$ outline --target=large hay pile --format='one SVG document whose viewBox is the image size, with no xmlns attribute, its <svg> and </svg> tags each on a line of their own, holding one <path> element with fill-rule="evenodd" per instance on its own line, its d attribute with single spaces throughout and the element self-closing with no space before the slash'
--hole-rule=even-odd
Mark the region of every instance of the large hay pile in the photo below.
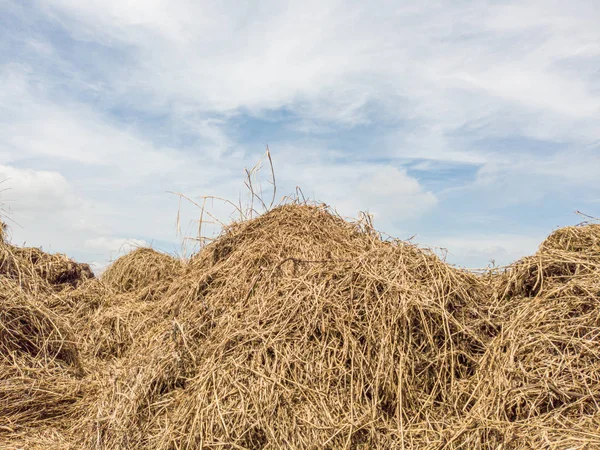
<svg viewBox="0 0 600 450">
<path fill-rule="evenodd" d="M 173 283 L 153 315 L 147 317 L 145 332 L 140 332 L 130 351 L 111 368 L 114 375 L 102 377 L 101 397 L 92 401 L 87 433 L 107 448 L 191 448 L 226 444 L 255 448 L 282 443 L 299 448 L 321 445 L 336 448 L 345 444 L 389 447 L 413 440 L 438 440 L 446 417 L 456 416 L 464 382 L 472 374 L 487 339 L 485 321 L 477 306 L 483 289 L 474 276 L 451 268 L 434 256 L 402 242 L 384 243 L 377 237 L 318 208 L 294 205 L 279 208 L 253 221 L 232 226 L 221 239 L 206 248 L 190 262 L 187 272 Z M 435 429 L 427 430 L 426 423 L 435 423 Z"/>
<path fill-rule="evenodd" d="M 564 228 L 556 231 L 545 240 L 537 253 L 514 264 L 510 270 L 496 281 L 501 303 L 500 315 L 496 320 L 503 330 L 490 344 L 477 372 L 474 381 L 479 399 L 473 411 L 473 423 L 480 427 L 479 432 L 469 436 L 473 448 L 486 444 L 503 445 L 507 448 L 540 448 L 585 449 L 600 448 L 600 224 Z"/>
<path fill-rule="evenodd" d="M 277 208 L 256 219 L 231 225 L 222 236 L 185 263 L 149 249 L 140 249 L 116 261 L 99 280 L 84 279 L 60 289 L 23 289 L 12 272 L 7 269 L 0 299 L 20 298 L 0 313 L 0 338 L 5 364 L 0 376 L 13 390 L 0 388 L 0 446 L 10 448 L 167 449 L 223 448 L 490 448 L 600 448 L 600 226 L 561 229 L 549 237 L 537 254 L 516 263 L 505 273 L 482 278 L 447 265 L 429 251 L 401 241 L 383 241 L 368 224 L 347 222 L 322 207 L 293 204 Z M 48 386 L 25 402 L 21 382 Z M 44 368 L 33 375 L 15 370 L 35 364 Z"/>
</svg>

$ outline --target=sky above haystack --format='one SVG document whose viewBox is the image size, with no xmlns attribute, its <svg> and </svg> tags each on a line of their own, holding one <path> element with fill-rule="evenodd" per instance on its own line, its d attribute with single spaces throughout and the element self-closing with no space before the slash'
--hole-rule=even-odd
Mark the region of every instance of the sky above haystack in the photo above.
<svg viewBox="0 0 600 450">
<path fill-rule="evenodd" d="M 210 194 L 245 202 L 244 168 L 253 166 L 269 144 L 275 165 L 279 198 L 300 186 L 305 196 L 330 204 L 347 217 L 368 210 L 378 228 L 393 236 L 447 249 L 449 262 L 470 267 L 504 264 L 534 251 L 543 238 L 556 227 L 580 222 L 575 210 L 600 217 L 600 5 L 597 0 L 572 2 L 544 1 L 461 2 L 315 1 L 208 2 L 173 0 L 56 0 L 40 1 L 0 0 L 0 198 L 10 218 L 13 242 L 35 246 L 101 265 L 131 247 L 149 244 L 172 253 L 183 251 L 176 230 L 178 199 L 167 191 L 179 191 L 193 198 Z M 185 204 L 181 218 L 183 233 L 192 235 L 196 209 Z M 213 212 L 222 221 L 230 220 L 232 209 L 215 202 Z"/>
</svg>

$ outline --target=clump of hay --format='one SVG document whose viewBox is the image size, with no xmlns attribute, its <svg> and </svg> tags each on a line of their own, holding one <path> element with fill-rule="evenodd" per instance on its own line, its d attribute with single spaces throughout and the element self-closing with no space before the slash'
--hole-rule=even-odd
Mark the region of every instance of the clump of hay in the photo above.
<svg viewBox="0 0 600 450">
<path fill-rule="evenodd" d="M 51 424 L 49 424 L 42 428 L 29 429 L 24 431 L 13 432 L 8 435 L 0 434 L 0 447 L 4 450 L 80 450 L 76 443 L 72 441 L 65 430 L 59 427 L 55 427 Z"/>
<path fill-rule="evenodd" d="M 87 264 L 79 264 L 59 254 L 52 255 L 35 248 L 22 248 L 11 245 L 3 239 L 0 243 L 0 448 L 69 448 L 64 434 L 77 414 L 77 406 L 85 389 L 83 364 L 71 325 L 71 306 L 64 296 L 94 278 Z"/>
<path fill-rule="evenodd" d="M 63 287 L 67 286 L 76 287 L 88 279 L 94 278 L 94 274 L 88 264 L 77 263 L 62 254 L 48 254 L 36 248 L 17 248 L 15 251 L 16 256 L 34 268 L 36 274 L 52 286 Z M 21 262 L 21 267 L 25 264 Z"/>
<path fill-rule="evenodd" d="M 86 317 L 87 325 L 82 324 L 82 348 L 94 362 L 123 357 L 139 336 L 146 333 L 152 316 L 150 311 L 153 307 L 145 301 L 121 294 L 114 297 L 111 302 L 107 302 L 93 313 Z"/>
<path fill-rule="evenodd" d="M 72 411 L 73 405 L 81 396 L 81 364 L 78 352 L 68 326 L 61 318 L 20 288 L 14 281 L 3 279 L 0 283 L 0 434 L 7 432 L 13 433 L 23 429 L 29 429 L 50 421 L 66 418 Z"/>
<path fill-rule="evenodd" d="M 497 321 L 503 330 L 490 344 L 476 373 L 475 390 L 479 403 L 473 409 L 473 421 L 481 427 L 478 433 L 467 433 L 471 447 L 504 445 L 508 448 L 571 448 L 583 449 L 600 448 L 600 225 L 588 225 L 557 230 L 543 243 L 536 255 L 518 262 L 499 284 L 506 286 Z"/>
<path fill-rule="evenodd" d="M 384 242 L 363 224 L 348 223 L 323 208 L 287 204 L 257 219 L 230 226 L 222 237 L 194 257 L 188 271 L 171 284 L 145 333 L 141 330 L 129 352 L 113 366 L 113 376 L 100 380 L 100 397 L 90 400 L 87 429 L 96 439 L 82 444 L 92 448 L 198 448 L 215 445 L 249 448 L 272 447 L 283 444 L 294 448 L 358 446 L 393 446 L 442 442 L 440 432 L 448 418 L 459 414 L 465 386 L 493 332 L 480 308 L 485 287 L 475 276 L 449 267 L 434 255 L 403 242 Z"/>
<path fill-rule="evenodd" d="M 157 293 L 152 290 L 145 291 L 145 289 L 154 287 L 158 284 L 165 285 L 180 273 L 183 267 L 181 261 L 169 255 L 158 252 L 150 248 L 139 248 L 118 259 L 102 274 L 102 281 L 113 289 L 118 292 L 124 293 L 144 291 L 145 297 L 152 297 Z"/>
<path fill-rule="evenodd" d="M 600 255 L 600 224 L 589 224 L 559 229 L 551 234 L 540 246 L 538 251 L 535 255 L 524 258 L 513 265 L 505 275 L 499 279 L 498 293 L 506 298 L 518 296 L 534 297 L 547 292 L 556 287 L 564 287 L 574 280 L 579 283 L 585 278 L 594 277 L 597 272 Z"/>
<path fill-rule="evenodd" d="M 135 324 L 144 322 L 143 313 L 146 303 L 138 300 L 134 294 L 120 293 L 99 279 L 92 279 L 72 290 L 63 292 L 53 303 L 52 309 L 60 312 L 69 318 L 72 326 L 78 337 L 79 350 L 89 366 L 96 367 L 112 357 L 120 357 L 134 340 L 139 331 L 135 329 Z"/>
<path fill-rule="evenodd" d="M 600 253 L 600 224 L 591 223 L 587 223 L 576 226 L 566 227 L 559 229 L 554 232 L 541 244 L 540 249 L 543 252 L 558 251 L 565 251 L 579 254 L 597 255 Z"/>
<path fill-rule="evenodd" d="M 48 254 L 37 248 L 21 248 L 5 243 L 0 243 L 0 275 L 18 281 L 20 285 L 29 290 L 38 290 L 47 286 L 55 290 L 76 287 L 87 280 L 95 276 L 88 265 L 75 262 L 61 254 Z"/>
<path fill-rule="evenodd" d="M 67 317 L 73 321 L 81 320 L 86 321 L 89 316 L 93 314 L 100 308 L 111 302 L 119 294 L 97 278 L 91 278 L 80 283 L 77 287 L 63 290 L 56 295 L 49 296 L 45 296 L 45 304 L 54 311 Z"/>
</svg>

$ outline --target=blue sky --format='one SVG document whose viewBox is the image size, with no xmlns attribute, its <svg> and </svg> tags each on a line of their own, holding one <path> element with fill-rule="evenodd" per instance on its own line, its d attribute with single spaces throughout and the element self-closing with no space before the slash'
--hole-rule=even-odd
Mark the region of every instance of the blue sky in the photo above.
<svg viewBox="0 0 600 450">
<path fill-rule="evenodd" d="M 556 1 L 446 2 L 264 1 L 260 2 L 160 0 L 18 1 L 0 0 L 0 173 L 3 203 L 9 212 L 13 241 L 64 253 L 100 266 L 132 246 L 150 244 L 165 251 L 182 252 L 181 240 L 176 231 L 178 199 L 166 191 L 179 191 L 189 196 L 216 195 L 237 201 L 244 198 L 244 168 L 256 164 L 268 144 L 273 155 L 280 195 L 293 193 L 298 185 L 306 195 L 335 207 L 343 215 L 353 217 L 366 210 L 373 214 L 376 226 L 388 234 L 448 250 L 448 261 L 467 267 L 485 267 L 492 259 L 503 265 L 532 252 L 552 229 L 580 221 L 574 210 L 600 216 L 600 4 L 596 1 L 560 2 Z M 189 204 L 182 209 L 183 233 L 191 234 L 197 211 Z M 216 202 L 212 211 L 222 222 L 230 219 L 232 210 Z"/>
</svg>

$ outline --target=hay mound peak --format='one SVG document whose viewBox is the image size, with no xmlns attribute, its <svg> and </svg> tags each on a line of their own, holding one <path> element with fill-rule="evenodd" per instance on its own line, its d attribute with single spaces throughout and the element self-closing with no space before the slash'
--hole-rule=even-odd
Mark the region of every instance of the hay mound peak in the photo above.
<svg viewBox="0 0 600 450">
<path fill-rule="evenodd" d="M 37 248 L 26 248 L 14 246 L 2 240 L 0 244 L 0 275 L 16 280 L 23 286 L 33 289 L 42 287 L 49 287 L 55 290 L 67 289 L 76 287 L 87 280 L 95 277 L 88 264 L 77 263 L 62 254 L 48 254 Z"/>
<path fill-rule="evenodd" d="M 550 251 L 554 250 L 581 253 L 587 253 L 598 259 L 600 251 L 600 224 L 592 223 L 585 223 L 577 226 L 565 227 L 555 231 L 541 244 L 540 251 Z"/>
<path fill-rule="evenodd" d="M 586 224 L 572 227 L 566 227 L 555 231 L 541 244 L 535 255 L 526 257 L 512 265 L 506 275 L 500 279 L 501 283 L 497 290 L 507 297 L 523 296 L 534 297 L 556 288 L 564 288 L 574 284 L 581 285 L 586 279 L 593 284 L 600 269 L 600 224 Z"/>
<path fill-rule="evenodd" d="M 102 423 L 104 446 L 118 448 L 127 442 L 138 448 L 172 448 L 182 445 L 194 448 L 226 442 L 248 449 L 287 443 L 297 448 L 328 442 L 332 449 L 341 445 L 394 446 L 402 441 L 399 424 L 415 439 L 423 439 L 423 424 L 455 414 L 463 383 L 472 373 L 487 339 L 484 316 L 475 307 L 483 289 L 475 276 L 450 267 L 433 255 L 401 241 L 384 242 L 370 229 L 345 221 L 322 208 L 289 204 L 250 221 L 230 226 L 219 239 L 196 255 L 185 272 L 171 284 L 147 334 L 140 336 L 128 353 L 119 360 L 119 390 L 130 394 L 121 396 L 107 385 L 97 403 L 113 412 Z M 163 422 L 171 424 L 169 434 L 160 431 Z M 134 413 L 143 408 L 143 416 Z"/>
<path fill-rule="evenodd" d="M 502 330 L 489 344 L 481 360 L 473 382 L 477 403 L 472 410 L 472 421 L 482 426 L 478 432 L 463 435 L 470 447 L 506 445 L 510 448 L 600 448 L 600 226 L 594 223 L 556 230 L 541 244 L 536 254 L 518 261 L 495 281 L 497 291 L 503 300 L 499 305 L 499 314 L 494 320 Z"/>
<path fill-rule="evenodd" d="M 159 252 L 151 248 L 138 248 L 115 261 L 102 275 L 102 281 L 118 292 L 124 293 L 136 291 L 157 283 L 173 279 L 182 270 L 182 262 L 169 255 Z"/>
</svg>

